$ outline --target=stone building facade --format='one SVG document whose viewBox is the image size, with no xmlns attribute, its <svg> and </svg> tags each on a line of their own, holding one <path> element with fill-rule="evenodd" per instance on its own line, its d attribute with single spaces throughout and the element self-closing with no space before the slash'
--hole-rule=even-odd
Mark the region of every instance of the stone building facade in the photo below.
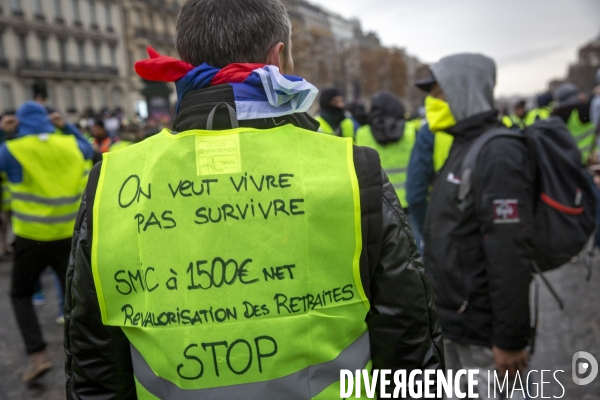
<svg viewBox="0 0 600 400">
<path fill-rule="evenodd" d="M 177 16 L 185 0 L 0 0 L 0 113 L 17 108 L 22 102 L 32 98 L 32 85 L 42 80 L 49 90 L 49 104 L 65 112 L 72 121 L 85 114 L 98 114 L 101 110 L 121 108 L 125 115 L 132 116 L 146 104 L 148 93 L 169 92 L 167 108 L 172 112 L 176 99 L 174 84 L 160 85 L 143 81 L 134 71 L 135 61 L 147 58 L 146 46 L 152 46 L 162 54 L 178 57 L 173 42 Z M 402 98 L 409 110 L 414 110 L 422 101 L 421 95 L 411 88 L 420 62 L 400 49 L 382 47 L 375 33 L 363 33 L 359 20 L 347 19 L 304 0 L 281 0 L 288 10 L 293 25 L 294 55 L 297 74 L 304 77 L 321 89 L 330 85 L 336 85 L 344 91 L 349 99 L 359 99 L 367 102 L 375 90 L 390 89 Z"/>
<path fill-rule="evenodd" d="M 113 0 L 0 0 L 0 112 L 16 109 L 21 103 L 32 98 L 34 82 L 45 82 L 49 95 L 48 104 L 65 112 L 71 120 L 88 112 L 98 112 L 104 108 L 120 108 L 129 113 L 134 111 L 127 84 L 128 70 L 125 62 L 126 51 L 123 42 L 120 2 Z"/>
</svg>

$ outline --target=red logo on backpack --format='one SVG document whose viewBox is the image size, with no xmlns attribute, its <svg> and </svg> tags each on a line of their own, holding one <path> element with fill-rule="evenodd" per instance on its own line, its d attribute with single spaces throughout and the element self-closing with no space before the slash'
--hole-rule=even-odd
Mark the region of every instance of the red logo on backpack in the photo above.
<svg viewBox="0 0 600 400">
<path fill-rule="evenodd" d="M 518 200 L 494 200 L 494 223 L 498 224 L 509 223 L 519 223 L 520 221 L 518 205 Z"/>
</svg>

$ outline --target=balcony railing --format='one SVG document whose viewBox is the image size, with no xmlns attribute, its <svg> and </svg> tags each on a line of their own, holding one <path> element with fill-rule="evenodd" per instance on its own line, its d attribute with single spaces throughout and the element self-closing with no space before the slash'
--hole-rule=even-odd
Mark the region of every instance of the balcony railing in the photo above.
<svg viewBox="0 0 600 400">
<path fill-rule="evenodd" d="M 20 70 L 29 71 L 52 72 L 72 73 L 83 74 L 117 75 L 119 72 L 118 68 L 110 66 L 100 66 L 80 65 L 69 63 L 59 63 L 48 61 L 20 60 L 18 66 Z"/>
<path fill-rule="evenodd" d="M 136 28 L 134 32 L 136 37 L 142 37 L 147 39 L 151 41 L 151 42 L 168 45 L 172 45 L 173 43 L 172 36 L 169 34 L 164 34 L 158 33 L 151 31 L 146 30 L 143 28 Z"/>
<path fill-rule="evenodd" d="M 167 12 L 175 13 L 179 13 L 179 12 L 181 8 L 174 0 L 167 2 L 163 0 L 141 0 L 145 3 L 157 10 L 163 10 Z"/>
</svg>

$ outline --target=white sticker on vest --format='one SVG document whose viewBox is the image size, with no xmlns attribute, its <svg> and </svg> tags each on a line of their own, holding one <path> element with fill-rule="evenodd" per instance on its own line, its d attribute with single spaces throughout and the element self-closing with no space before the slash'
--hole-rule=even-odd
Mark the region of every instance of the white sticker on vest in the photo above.
<svg viewBox="0 0 600 400">
<path fill-rule="evenodd" d="M 241 163 L 239 133 L 234 135 L 218 136 L 196 136 L 195 144 L 197 169 L 197 175 L 200 176 L 241 173 Z"/>
</svg>

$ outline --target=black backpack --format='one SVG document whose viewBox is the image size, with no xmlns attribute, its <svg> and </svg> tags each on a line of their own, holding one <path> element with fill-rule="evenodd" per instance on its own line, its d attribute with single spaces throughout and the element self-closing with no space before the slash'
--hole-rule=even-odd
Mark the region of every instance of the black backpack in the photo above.
<svg viewBox="0 0 600 400">
<path fill-rule="evenodd" d="M 535 226 L 533 235 L 534 257 L 533 269 L 539 273 L 555 269 L 568 262 L 583 250 L 595 229 L 596 201 L 592 190 L 590 177 L 582 162 L 582 157 L 574 139 L 561 119 L 553 117 L 548 119 L 539 121 L 522 132 L 510 130 L 502 127 L 491 130 L 478 137 L 465 157 L 462 167 L 462 180 L 459 190 L 459 204 L 463 209 L 473 202 L 471 194 L 471 178 L 479 155 L 484 146 L 496 137 L 513 137 L 525 140 L 536 165 L 536 181 Z"/>
</svg>

